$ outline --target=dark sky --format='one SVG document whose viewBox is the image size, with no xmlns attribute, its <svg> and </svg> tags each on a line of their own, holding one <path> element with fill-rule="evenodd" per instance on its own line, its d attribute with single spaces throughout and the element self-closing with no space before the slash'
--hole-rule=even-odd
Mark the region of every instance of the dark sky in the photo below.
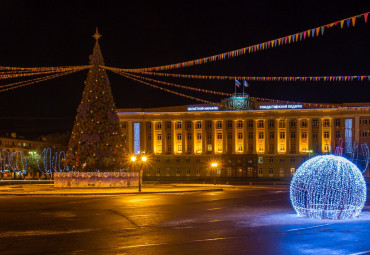
<svg viewBox="0 0 370 255">
<path fill-rule="evenodd" d="M 147 67 L 170 64 L 225 52 L 302 31 L 369 11 L 366 1 L 360 1 L 362 5 L 352 1 L 337 1 L 330 3 L 314 1 L 296 1 L 288 4 L 282 1 L 125 1 L 30 1 L 2 0 L 0 9 L 1 38 L 0 42 L 1 66 L 30 67 L 45 66 L 86 65 L 94 45 L 93 35 L 97 25 L 103 37 L 99 40 L 106 66 L 125 68 Z M 370 68 L 369 61 L 370 57 L 369 42 L 370 20 L 366 25 L 361 18 L 354 28 L 334 28 L 326 31 L 324 36 L 219 62 L 173 71 L 194 74 L 264 76 L 355 75 L 368 75 Z M 82 92 L 87 70 L 68 76 L 6 92 L 0 93 L 0 105 L 1 131 L 15 130 L 19 132 L 53 132 L 71 129 Z M 304 102 L 369 102 L 370 82 L 323 83 L 307 82 L 251 82 L 247 92 L 252 96 Z M 148 107 L 197 103 L 192 101 L 154 89 L 109 72 L 110 81 L 117 108 Z M 235 84 L 231 81 L 209 81 L 173 79 L 175 83 L 233 93 Z M 216 102 L 221 98 L 202 94 L 197 94 L 181 91 L 192 95 Z"/>
</svg>

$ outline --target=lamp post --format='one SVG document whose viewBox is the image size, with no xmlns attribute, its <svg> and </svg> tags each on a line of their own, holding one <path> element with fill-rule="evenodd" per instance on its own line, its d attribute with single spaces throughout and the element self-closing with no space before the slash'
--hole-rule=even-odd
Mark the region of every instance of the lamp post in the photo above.
<svg viewBox="0 0 370 255">
<path fill-rule="evenodd" d="M 311 153 L 313 153 L 313 150 L 309 149 L 311 150 L 307 150 L 309 158 L 311 157 Z"/>
<path fill-rule="evenodd" d="M 216 175 L 216 171 L 215 173 L 216 168 L 218 165 L 218 163 L 217 162 L 213 162 L 212 161 L 211 166 L 213 172 L 214 180 L 214 186 L 216 184 L 215 179 Z"/>
<path fill-rule="evenodd" d="M 140 166 L 139 173 L 139 192 L 141 192 L 141 175 L 142 169 Z M 145 164 L 147 161 L 147 155 L 146 157 L 145 155 L 141 157 L 142 164 Z"/>
</svg>

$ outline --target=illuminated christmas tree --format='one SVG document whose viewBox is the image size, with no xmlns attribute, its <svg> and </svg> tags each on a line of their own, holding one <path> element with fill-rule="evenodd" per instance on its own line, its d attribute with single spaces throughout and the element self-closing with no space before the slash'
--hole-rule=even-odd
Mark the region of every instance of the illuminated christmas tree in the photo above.
<svg viewBox="0 0 370 255">
<path fill-rule="evenodd" d="M 122 168 L 122 162 L 124 153 L 123 138 L 113 97 L 111 92 L 109 80 L 105 70 L 99 66 L 104 66 L 103 59 L 98 40 L 101 36 L 96 29 L 94 37 L 96 41 L 93 53 L 89 58 L 91 66 L 86 80 L 81 102 L 77 110 L 77 114 L 72 132 L 66 157 L 66 162 L 70 170 L 81 171 L 116 171 Z"/>
</svg>

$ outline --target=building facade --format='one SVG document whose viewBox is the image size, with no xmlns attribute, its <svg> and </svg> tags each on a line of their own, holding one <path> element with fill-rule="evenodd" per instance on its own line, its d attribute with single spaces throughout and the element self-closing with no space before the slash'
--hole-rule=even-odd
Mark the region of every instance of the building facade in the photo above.
<svg viewBox="0 0 370 255">
<path fill-rule="evenodd" d="M 314 155 L 334 153 L 337 147 L 342 151 L 344 156 L 351 157 L 355 146 L 370 142 L 370 114 L 369 110 L 370 104 L 363 104 L 356 109 L 340 108 L 329 109 L 317 108 L 306 108 L 301 105 L 255 103 L 249 110 L 221 110 L 214 106 L 207 105 L 185 106 L 144 109 L 119 109 L 118 114 L 123 131 L 128 154 L 144 154 L 149 155 L 150 161 L 143 171 L 143 176 L 149 180 L 193 180 L 209 178 L 226 178 L 251 177 L 278 178 L 291 177 L 297 168 L 306 160 Z M 218 162 L 217 166 L 212 167 L 211 162 Z M 365 159 L 360 157 L 359 161 Z"/>
</svg>

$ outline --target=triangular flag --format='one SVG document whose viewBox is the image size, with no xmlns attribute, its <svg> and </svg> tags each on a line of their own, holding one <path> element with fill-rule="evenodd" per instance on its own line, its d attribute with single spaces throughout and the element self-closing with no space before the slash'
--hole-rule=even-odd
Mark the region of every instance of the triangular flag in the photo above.
<svg viewBox="0 0 370 255">
<path fill-rule="evenodd" d="M 347 24 L 347 27 L 351 26 L 350 25 L 350 21 L 352 20 L 348 19 L 346 20 Z"/>
<path fill-rule="evenodd" d="M 295 41 L 299 41 L 298 40 L 299 33 L 295 34 Z"/>
<path fill-rule="evenodd" d="M 278 44 L 280 47 L 281 42 L 281 38 L 279 38 L 278 40 Z"/>
<path fill-rule="evenodd" d="M 288 38 L 288 43 L 290 43 L 292 38 L 291 34 Z"/>
<path fill-rule="evenodd" d="M 343 28 L 344 20 L 341 20 L 340 23 L 341 28 Z"/>
<path fill-rule="evenodd" d="M 312 36 L 313 37 L 314 37 L 315 29 L 313 29 L 311 30 L 312 34 L 311 32 Z"/>
<path fill-rule="evenodd" d="M 352 25 L 355 26 L 356 16 L 355 16 L 353 17 L 352 18 Z"/>
<path fill-rule="evenodd" d="M 319 35 L 320 27 L 317 27 L 316 30 L 316 36 L 318 36 Z"/>
<path fill-rule="evenodd" d="M 321 34 L 323 37 L 325 26 L 321 26 Z"/>
<path fill-rule="evenodd" d="M 299 39 L 301 42 L 303 34 L 303 33 L 301 33 L 303 32 L 299 33 Z"/>
<path fill-rule="evenodd" d="M 364 16 L 365 23 L 367 23 L 368 14 L 370 13 L 365 13 Z"/>
<path fill-rule="evenodd" d="M 307 36 L 310 37 L 311 30 L 307 30 Z"/>
</svg>

